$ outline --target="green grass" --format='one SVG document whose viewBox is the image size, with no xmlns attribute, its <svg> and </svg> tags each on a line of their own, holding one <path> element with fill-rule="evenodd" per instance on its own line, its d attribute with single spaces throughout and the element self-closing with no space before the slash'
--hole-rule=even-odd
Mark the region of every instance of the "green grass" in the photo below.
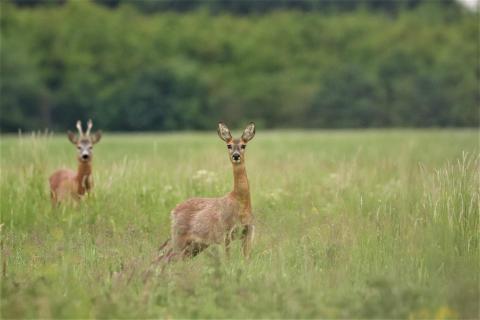
<svg viewBox="0 0 480 320">
<path fill-rule="evenodd" d="M 176 263 L 144 283 L 142 274 L 148 267 L 158 247 L 169 235 L 169 212 L 179 202 L 193 196 L 222 196 L 232 188 L 232 173 L 225 146 L 213 131 L 205 134 L 121 135 L 106 134 L 94 151 L 94 195 L 76 207 L 50 208 L 47 178 L 52 171 L 63 166 L 76 167 L 75 150 L 65 137 L 1 137 L 1 193 L 2 253 L 1 318 L 146 318 L 320 318 L 475 318 L 479 313 L 479 132 L 475 130 L 442 130 L 267 132 L 259 130 L 247 149 L 247 167 L 257 225 L 256 240 L 250 262 L 244 262 L 238 241 L 233 246 L 230 259 L 226 259 L 221 247 L 212 247 L 191 261 Z"/>
</svg>

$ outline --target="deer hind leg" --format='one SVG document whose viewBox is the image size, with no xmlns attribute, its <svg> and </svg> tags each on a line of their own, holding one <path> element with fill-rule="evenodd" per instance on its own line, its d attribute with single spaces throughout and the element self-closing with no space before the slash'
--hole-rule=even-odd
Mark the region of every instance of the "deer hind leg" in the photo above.
<svg viewBox="0 0 480 320">
<path fill-rule="evenodd" d="M 179 235 L 172 232 L 172 246 L 173 252 L 178 253 L 180 253 L 184 251 L 188 244 L 188 236 L 186 235 Z"/>
<path fill-rule="evenodd" d="M 189 241 L 186 246 L 182 252 L 182 258 L 192 258 L 196 256 L 208 247 L 208 245 L 203 243 L 193 241 Z"/>
<path fill-rule="evenodd" d="M 167 265 L 172 261 L 174 257 L 173 250 L 171 244 L 171 239 L 169 238 L 159 247 L 158 251 L 159 251 L 155 258 L 152 261 L 147 269 L 143 274 L 143 279 L 144 283 L 148 281 L 157 271 L 158 268 L 160 268 L 160 272 L 163 273 Z"/>
<path fill-rule="evenodd" d="M 225 240 L 225 252 L 228 259 L 230 256 L 230 249 L 231 237 L 228 235 L 226 235 Z"/>
<path fill-rule="evenodd" d="M 201 251 L 204 249 L 200 245 L 193 241 L 191 239 L 188 235 L 177 235 L 172 238 L 172 252 L 173 253 L 169 254 L 170 260 L 176 260 L 179 258 L 183 259 L 196 256 Z"/>
<path fill-rule="evenodd" d="M 155 259 L 154 259 L 153 263 L 158 263 L 162 261 L 169 261 L 169 258 L 173 251 L 173 250 L 170 237 L 158 248 L 159 253 Z"/>
<path fill-rule="evenodd" d="M 249 258 L 254 238 L 255 230 L 255 229 L 254 225 L 245 225 L 243 230 L 242 231 L 242 241 L 243 253 L 245 257 L 245 258 Z"/>
<path fill-rule="evenodd" d="M 50 195 L 52 207 L 55 207 L 56 206 L 58 202 L 56 192 L 52 190 L 50 191 Z"/>
</svg>

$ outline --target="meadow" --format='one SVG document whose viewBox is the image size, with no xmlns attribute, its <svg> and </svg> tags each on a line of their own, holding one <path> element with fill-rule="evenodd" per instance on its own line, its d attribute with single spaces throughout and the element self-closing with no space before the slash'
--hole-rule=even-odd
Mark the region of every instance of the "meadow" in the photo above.
<svg viewBox="0 0 480 320">
<path fill-rule="evenodd" d="M 144 281 L 144 274 L 170 230 L 169 213 L 177 203 L 191 196 L 220 196 L 230 191 L 234 183 L 225 145 L 214 132 L 162 134 L 104 134 L 102 141 L 94 148 L 94 193 L 77 206 L 67 205 L 52 209 L 48 189 L 48 176 L 59 167 L 76 168 L 76 151 L 64 135 L 45 135 L 1 136 L 1 160 L 0 192 L 2 263 L 1 288 L 1 318 L 420 318 L 476 318 L 479 314 L 479 131 L 475 130 L 260 131 L 247 147 L 246 161 L 256 225 L 256 238 L 250 261 L 244 261 L 239 242 L 234 242 L 229 260 L 221 247 L 211 247 L 194 259 L 173 264 Z"/>
</svg>

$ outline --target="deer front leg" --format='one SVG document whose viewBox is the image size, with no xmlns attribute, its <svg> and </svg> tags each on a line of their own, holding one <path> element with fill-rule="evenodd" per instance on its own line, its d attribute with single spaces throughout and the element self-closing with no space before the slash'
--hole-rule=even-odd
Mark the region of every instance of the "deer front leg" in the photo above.
<svg viewBox="0 0 480 320">
<path fill-rule="evenodd" d="M 225 247 L 225 251 L 227 258 L 230 258 L 230 244 L 232 239 L 231 232 L 228 232 L 225 236 L 224 243 Z"/>
<path fill-rule="evenodd" d="M 58 204 L 57 196 L 55 191 L 51 190 L 50 193 L 52 207 L 56 207 Z"/>
<path fill-rule="evenodd" d="M 84 191 L 85 196 L 86 194 L 86 198 L 92 198 L 93 196 L 92 190 L 93 188 L 93 179 L 91 175 L 87 175 L 82 178 L 82 188 Z"/>
<path fill-rule="evenodd" d="M 254 237 L 254 232 L 255 228 L 254 225 L 245 225 L 243 230 L 242 233 L 242 240 L 243 252 L 244 255 L 247 260 L 250 256 L 251 248 L 253 243 Z"/>
</svg>

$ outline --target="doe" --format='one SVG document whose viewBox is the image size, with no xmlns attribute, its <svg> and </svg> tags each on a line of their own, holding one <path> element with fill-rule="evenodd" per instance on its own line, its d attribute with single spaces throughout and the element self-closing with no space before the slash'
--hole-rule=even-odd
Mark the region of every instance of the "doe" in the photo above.
<svg viewBox="0 0 480 320">
<path fill-rule="evenodd" d="M 230 161 L 233 167 L 234 184 L 233 191 L 221 198 L 192 198 L 178 205 L 171 213 L 171 247 L 164 257 L 169 260 L 175 257 L 193 257 L 212 244 L 224 244 L 227 255 L 229 254 L 229 244 L 238 230 L 243 243 L 243 253 L 245 257 L 249 257 L 254 235 L 254 228 L 250 194 L 249 185 L 245 165 L 245 150 L 247 143 L 255 136 L 255 125 L 251 122 L 245 129 L 240 139 L 233 139 L 229 129 L 224 123 L 218 123 L 218 134 L 221 139 L 226 142 Z"/>
<path fill-rule="evenodd" d="M 93 187 L 92 170 L 93 145 L 99 142 L 102 134 L 99 130 L 91 136 L 90 131 L 93 125 L 92 121 L 89 119 L 87 126 L 87 131 L 83 133 L 81 122 L 77 121 L 76 126 L 78 130 L 78 136 L 68 130 L 68 138 L 72 144 L 76 146 L 78 151 L 77 155 L 78 163 L 78 168 L 76 172 L 69 169 L 61 169 L 54 172 L 49 178 L 51 199 L 53 205 L 68 199 L 79 200 L 85 193 L 90 192 Z"/>
</svg>

